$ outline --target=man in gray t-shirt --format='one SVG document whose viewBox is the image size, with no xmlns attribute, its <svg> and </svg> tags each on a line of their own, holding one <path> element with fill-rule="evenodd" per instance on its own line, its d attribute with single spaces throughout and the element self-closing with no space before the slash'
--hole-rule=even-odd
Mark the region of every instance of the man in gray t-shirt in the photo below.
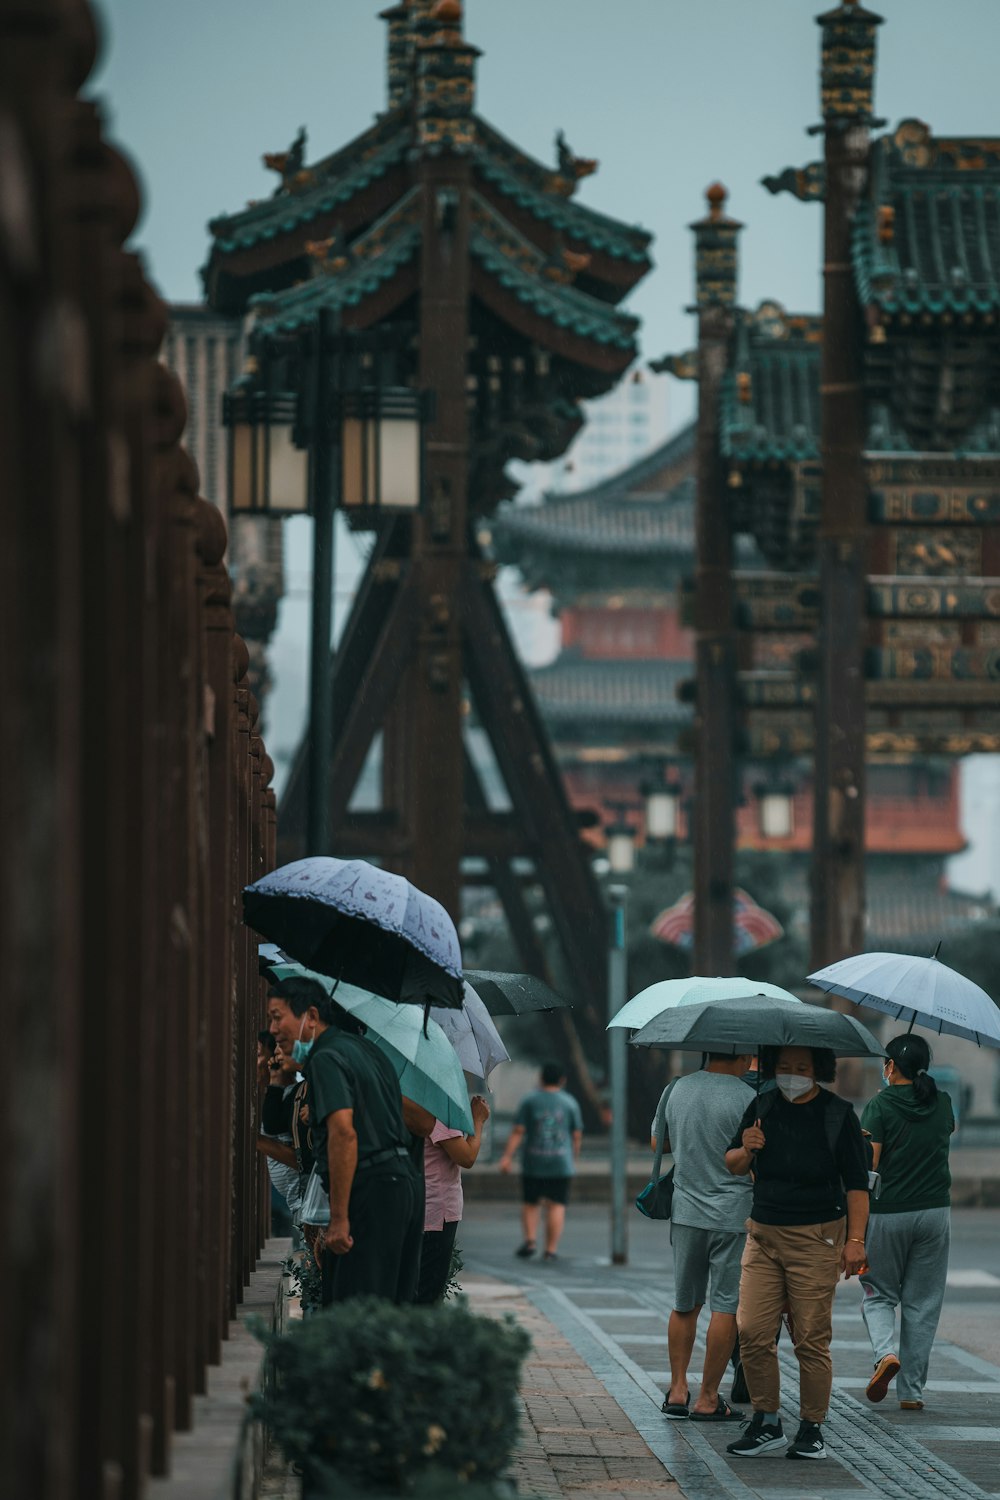
<svg viewBox="0 0 1000 1500">
<path fill-rule="evenodd" d="M 671 1382 L 662 1407 L 667 1417 L 720 1422 L 738 1417 L 718 1392 L 735 1343 L 741 1257 L 752 1196 L 750 1177 L 734 1177 L 725 1166 L 725 1153 L 754 1093 L 741 1079 L 751 1059 L 710 1054 L 703 1070 L 676 1080 L 666 1104 L 666 1148 L 674 1156 L 674 1191 L 671 1210 L 671 1241 L 674 1259 L 674 1302 L 668 1329 Z M 707 1296 L 711 1309 L 701 1389 L 692 1408 L 686 1375 L 694 1346 L 698 1316 Z"/>
</svg>

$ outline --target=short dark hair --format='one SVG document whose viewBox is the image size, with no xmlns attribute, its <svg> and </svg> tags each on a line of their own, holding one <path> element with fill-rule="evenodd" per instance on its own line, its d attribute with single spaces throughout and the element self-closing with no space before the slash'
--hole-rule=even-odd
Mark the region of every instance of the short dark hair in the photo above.
<svg viewBox="0 0 1000 1500">
<path fill-rule="evenodd" d="M 265 1028 L 258 1031 L 258 1043 L 263 1046 L 270 1055 L 273 1055 L 276 1047 L 276 1039 L 270 1030 Z"/>
<path fill-rule="evenodd" d="M 293 976 L 273 983 L 270 993 L 287 1003 L 296 1017 L 302 1017 L 309 1008 L 315 1006 L 321 1022 L 325 1025 L 335 1027 L 349 1033 L 364 1035 L 366 1029 L 363 1024 L 341 1007 L 325 988 L 316 981 L 300 976 Z"/>
<path fill-rule="evenodd" d="M 742 1055 L 752 1055 L 753 1049 L 746 1049 L 746 1053 L 734 1052 L 708 1052 L 703 1055 L 706 1062 L 734 1062 L 736 1058 Z"/>
<path fill-rule="evenodd" d="M 551 1087 L 560 1084 L 566 1077 L 565 1069 L 559 1064 L 550 1060 L 543 1065 L 541 1072 L 542 1085 Z"/>
<path fill-rule="evenodd" d="M 836 1055 L 832 1049 L 822 1048 L 809 1048 L 812 1058 L 816 1083 L 833 1083 L 836 1075 Z M 783 1048 L 770 1046 L 761 1048 L 760 1057 L 760 1074 L 762 1079 L 774 1079 L 778 1055 Z M 796 1045 L 789 1042 L 789 1046 Z"/>
</svg>

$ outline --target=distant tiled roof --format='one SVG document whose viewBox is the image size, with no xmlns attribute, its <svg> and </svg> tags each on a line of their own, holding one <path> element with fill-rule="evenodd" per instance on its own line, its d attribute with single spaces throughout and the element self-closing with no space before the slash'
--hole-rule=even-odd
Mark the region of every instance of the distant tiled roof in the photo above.
<svg viewBox="0 0 1000 1500">
<path fill-rule="evenodd" d="M 982 899 L 937 887 L 931 879 L 908 879 L 895 870 L 881 879 L 869 874 L 866 898 L 866 944 L 869 948 L 906 951 L 914 940 L 935 941 L 974 922 L 994 915 L 994 908 Z"/>
<path fill-rule="evenodd" d="M 602 501 L 588 495 L 553 498 L 538 506 L 507 505 L 495 522 L 494 534 L 515 543 L 526 541 L 569 551 L 622 554 L 654 554 L 676 557 L 692 557 L 694 545 L 694 481 L 690 478 L 682 482 L 683 493 L 670 505 L 659 499 L 610 499 Z"/>
<path fill-rule="evenodd" d="M 537 702 L 547 722 L 554 727 L 573 722 L 605 723 L 618 727 L 641 725 L 680 725 L 690 721 L 691 708 L 677 700 L 676 689 L 681 681 L 691 676 L 691 661 L 639 660 L 619 660 L 599 661 L 573 658 L 567 655 L 560 658 L 550 666 L 532 671 L 530 678 Z"/>
<path fill-rule="evenodd" d="M 926 124 L 914 119 L 904 121 L 893 134 L 879 139 L 873 147 L 870 189 L 856 222 L 853 249 L 855 273 L 862 302 L 876 304 L 887 313 L 932 314 L 995 313 L 1000 307 L 1000 139 L 934 137 Z"/>
</svg>

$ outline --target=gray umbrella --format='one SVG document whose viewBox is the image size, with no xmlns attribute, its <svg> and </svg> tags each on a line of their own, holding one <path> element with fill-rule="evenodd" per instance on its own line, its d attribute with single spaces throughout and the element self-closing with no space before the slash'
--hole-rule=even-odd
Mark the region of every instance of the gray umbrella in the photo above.
<svg viewBox="0 0 1000 1500">
<path fill-rule="evenodd" d="M 853 1017 L 807 1003 L 795 1004 L 777 999 L 755 998 L 713 1001 L 668 1010 L 653 1018 L 631 1039 L 633 1045 L 695 1051 L 711 1051 L 735 1055 L 754 1052 L 765 1046 L 801 1046 L 833 1050 L 836 1056 L 884 1056 L 883 1048 L 865 1027 Z"/>
</svg>

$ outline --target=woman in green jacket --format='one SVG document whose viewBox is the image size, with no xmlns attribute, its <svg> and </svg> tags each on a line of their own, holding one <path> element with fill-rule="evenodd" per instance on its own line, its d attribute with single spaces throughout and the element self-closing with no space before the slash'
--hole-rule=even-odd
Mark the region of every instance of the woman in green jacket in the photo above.
<svg viewBox="0 0 1000 1500">
<path fill-rule="evenodd" d="M 869 1401 L 882 1402 L 894 1377 L 901 1409 L 919 1410 L 945 1291 L 950 1241 L 950 1174 L 948 1151 L 955 1124 L 951 1101 L 929 1074 L 931 1054 L 925 1039 L 910 1033 L 894 1038 L 887 1046 L 883 1077 L 888 1086 L 866 1104 L 861 1127 L 871 1135 L 874 1168 L 881 1173 L 881 1193 L 871 1199 L 866 1248 L 869 1270 L 859 1278 L 864 1288 L 863 1315 L 873 1349 L 875 1370 L 866 1390 Z M 900 1307 L 898 1349 L 896 1353 L 896 1307 Z"/>
</svg>

